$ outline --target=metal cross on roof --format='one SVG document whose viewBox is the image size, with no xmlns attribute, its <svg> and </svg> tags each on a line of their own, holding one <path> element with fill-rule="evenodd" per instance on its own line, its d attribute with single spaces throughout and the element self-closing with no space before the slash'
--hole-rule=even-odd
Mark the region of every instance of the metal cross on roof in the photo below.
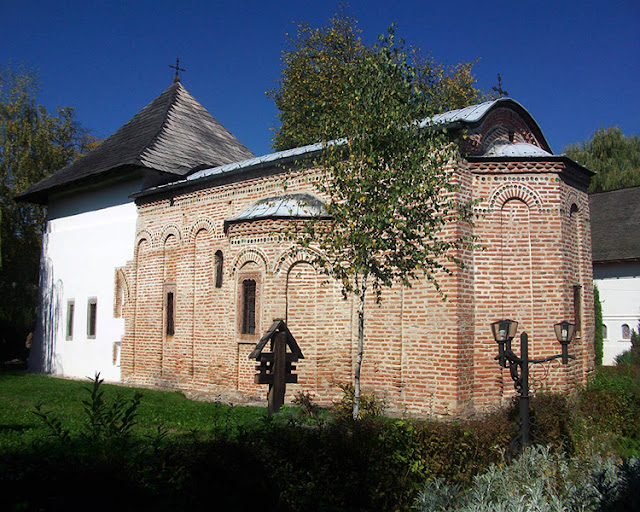
<svg viewBox="0 0 640 512">
<path fill-rule="evenodd" d="M 186 69 L 180 68 L 179 65 L 179 58 L 176 59 L 176 64 L 175 66 L 169 65 L 169 67 L 176 70 L 173 82 L 180 82 L 179 71 L 186 71 Z"/>
<path fill-rule="evenodd" d="M 499 73 L 498 74 L 498 87 L 494 86 L 493 85 L 492 90 L 498 93 L 499 97 L 500 98 L 508 96 L 508 92 L 506 90 L 502 89 L 501 81 L 501 77 Z"/>
</svg>

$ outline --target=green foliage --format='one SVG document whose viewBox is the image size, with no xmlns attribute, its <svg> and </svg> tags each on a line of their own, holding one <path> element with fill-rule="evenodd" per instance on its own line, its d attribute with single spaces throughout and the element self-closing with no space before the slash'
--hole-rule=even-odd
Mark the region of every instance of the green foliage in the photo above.
<svg viewBox="0 0 640 512">
<path fill-rule="evenodd" d="M 307 122 L 297 127 L 297 133 L 305 140 L 322 140 L 326 146 L 314 163 L 325 175 L 314 183 L 320 195 L 327 199 L 326 208 L 331 220 L 329 230 L 326 223 L 313 220 L 305 223 L 303 228 L 292 233 L 293 239 L 303 247 L 314 247 L 318 256 L 315 262 L 320 269 L 340 283 L 344 294 L 353 293 L 358 296 L 358 346 L 355 369 L 353 418 L 357 418 L 360 399 L 360 374 L 364 337 L 364 307 L 366 294 L 372 289 L 379 301 L 382 288 L 400 284 L 408 286 L 422 275 L 437 287 L 439 275 L 450 273 L 457 263 L 455 251 L 472 243 L 466 235 L 443 237 L 445 226 L 454 220 L 471 223 L 471 209 L 456 198 L 457 187 L 452 168 L 457 157 L 456 148 L 444 131 L 434 126 L 419 126 L 415 123 L 434 114 L 438 105 L 433 100 L 433 88 L 423 69 L 412 64 L 410 51 L 395 35 L 395 30 L 392 26 L 373 48 L 359 49 L 358 57 L 339 63 L 345 77 L 335 84 L 338 103 L 313 114 L 319 117 L 317 123 Z M 343 138 L 336 143 L 330 141 L 338 132 Z M 453 86 L 447 89 L 452 97 L 457 93 Z M 305 101 L 313 100 L 300 94 Z M 309 58 L 302 53 L 303 62 Z"/>
<path fill-rule="evenodd" d="M 574 398 L 564 394 L 536 393 L 531 402 L 531 410 L 534 417 L 532 432 L 534 442 L 549 446 L 555 450 L 561 450 L 572 454 L 576 449 L 576 434 L 575 430 L 576 415 L 574 409 Z"/>
<path fill-rule="evenodd" d="M 315 418 L 317 414 L 318 410 L 318 405 L 314 402 L 313 397 L 310 392 L 300 391 L 295 394 L 293 402 L 295 406 L 296 405 L 300 407 L 301 413 L 303 417 L 310 418 Z"/>
<path fill-rule="evenodd" d="M 564 151 L 569 157 L 593 171 L 597 173 L 592 179 L 589 188 L 589 193 L 601 192 L 636 186 L 640 186 L 640 139 L 637 135 L 625 136 L 620 127 L 610 127 L 596 130 L 591 140 L 567 146 Z"/>
<path fill-rule="evenodd" d="M 610 443 L 614 444 L 613 449 L 622 456 L 640 455 L 640 358 L 636 356 L 632 362 L 627 364 L 623 363 L 612 367 L 601 367 L 596 373 L 595 377 L 588 385 L 586 390 L 579 395 L 579 406 L 581 415 L 589 420 L 592 431 L 599 434 Z"/>
<path fill-rule="evenodd" d="M 111 402 L 105 399 L 104 392 L 101 388 L 103 381 L 98 372 L 94 378 L 92 386 L 84 389 L 91 394 L 90 399 L 82 401 L 86 417 L 86 427 L 85 438 L 91 442 L 117 440 L 127 440 L 130 436 L 133 427 L 136 423 L 137 411 L 142 396 L 141 392 L 136 392 L 131 400 L 125 399 L 121 394 L 117 394 Z"/>
<path fill-rule="evenodd" d="M 274 149 L 283 150 L 321 141 L 336 139 L 350 134 L 342 123 L 343 118 L 350 115 L 356 106 L 353 95 L 344 95 L 351 87 L 354 74 L 365 70 L 360 65 L 379 50 L 364 44 L 356 19 L 344 13 L 338 13 L 331 18 L 327 26 L 315 28 L 304 22 L 297 24 L 295 35 L 287 35 L 287 47 L 282 53 L 283 68 L 282 75 L 277 88 L 266 92 L 275 102 L 280 123 L 273 140 Z M 429 57 L 423 57 L 418 49 L 407 49 L 408 64 L 414 72 L 411 81 L 422 103 L 431 107 L 423 111 L 416 109 L 414 118 L 404 122 L 421 119 L 434 112 L 441 112 L 478 103 L 486 99 L 486 95 L 475 87 L 476 80 L 472 72 L 473 62 L 463 62 L 449 69 Z M 387 98 L 379 97 L 378 105 L 383 107 Z"/>
<path fill-rule="evenodd" d="M 594 337 L 595 365 L 602 365 L 603 355 L 604 340 L 603 333 L 603 328 L 602 305 L 601 305 L 598 287 L 594 285 L 594 320 L 595 324 Z"/>
<path fill-rule="evenodd" d="M 61 421 L 53 415 L 51 411 L 43 410 L 43 404 L 39 403 L 34 406 L 34 410 L 32 411 L 36 416 L 40 418 L 47 427 L 49 431 L 49 436 L 64 442 L 68 441 L 70 438 L 70 431 L 64 427 Z"/>
<path fill-rule="evenodd" d="M 625 365 L 636 367 L 640 367 L 640 323 L 638 326 L 638 331 L 631 329 L 631 348 L 616 357 L 616 363 L 618 366 Z"/>
<path fill-rule="evenodd" d="M 57 115 L 50 115 L 43 106 L 37 104 L 36 95 L 39 88 L 37 75 L 34 71 L 21 68 L 15 70 L 9 66 L 0 67 L 0 240 L 2 245 L 0 253 L 0 293 L 4 299 L 0 302 L 0 328 L 1 346 L 13 348 L 10 353 L 0 354 L 2 358 L 22 356 L 26 335 L 34 329 L 41 236 L 45 218 L 44 207 L 16 202 L 12 199 L 33 184 L 70 162 L 85 150 L 90 140 L 75 120 L 75 113 L 71 107 L 58 108 Z"/>
<path fill-rule="evenodd" d="M 374 392 L 361 393 L 358 419 L 381 416 L 386 408 L 386 404 L 384 400 L 376 395 Z M 339 420 L 345 420 L 352 417 L 355 392 L 354 385 L 350 383 L 338 385 L 343 393 L 343 397 L 340 401 L 333 403 L 332 412 Z"/>
<path fill-rule="evenodd" d="M 72 439 L 83 439 L 87 433 L 86 422 L 87 414 L 83 403 L 90 395 L 84 382 L 54 378 L 43 375 L 1 371 L 0 377 L 0 451 L 13 449 L 20 446 L 45 442 L 51 438 L 51 430 L 33 414 L 35 402 L 47 404 L 41 408 L 60 421 Z M 154 439 L 158 434 L 158 426 L 167 431 L 168 440 L 187 435 L 196 430 L 202 438 L 225 438 L 234 437 L 249 429 L 257 427 L 259 420 L 264 414 L 264 409 L 252 407 L 233 407 L 213 402 L 199 402 L 186 399 L 182 393 L 147 390 L 139 390 L 103 383 L 100 387 L 105 405 L 112 404 L 120 397 L 129 404 L 135 399 L 136 391 L 142 393 L 141 403 L 137 409 L 136 423 L 131 427 L 131 435 L 145 439 Z"/>
<path fill-rule="evenodd" d="M 438 479 L 429 480 L 418 497 L 415 509 L 430 512 L 436 510 L 455 512 L 478 511 L 531 512 L 615 510 L 617 506 L 639 504 L 640 500 L 634 496 L 635 490 L 632 486 L 640 477 L 640 460 L 635 459 L 623 465 L 616 464 L 613 458 L 603 459 L 597 456 L 587 458 L 569 457 L 561 453 L 554 453 L 546 447 L 531 447 L 510 465 L 491 465 L 486 472 L 475 477 L 471 486 L 464 491 L 459 485 L 448 484 Z"/>
</svg>

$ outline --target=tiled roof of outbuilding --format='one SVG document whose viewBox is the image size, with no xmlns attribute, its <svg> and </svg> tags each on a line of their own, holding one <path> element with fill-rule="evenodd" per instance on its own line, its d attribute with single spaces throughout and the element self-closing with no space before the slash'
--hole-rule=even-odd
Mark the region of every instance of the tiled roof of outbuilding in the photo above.
<svg viewBox="0 0 640 512">
<path fill-rule="evenodd" d="M 589 197 L 591 224 L 593 262 L 599 262 L 629 260 L 640 259 L 640 202 L 640 186 L 613 191 L 591 194 Z"/>
<path fill-rule="evenodd" d="M 123 166 L 132 166 L 152 169 L 184 177 L 194 167 L 204 165 L 213 167 L 253 157 L 252 153 L 208 112 L 180 83 L 176 82 L 137 114 L 116 132 L 101 143 L 96 149 L 29 188 L 18 197 L 23 200 L 40 202 L 52 189 L 60 189 L 72 183 L 92 177 Z"/>
</svg>

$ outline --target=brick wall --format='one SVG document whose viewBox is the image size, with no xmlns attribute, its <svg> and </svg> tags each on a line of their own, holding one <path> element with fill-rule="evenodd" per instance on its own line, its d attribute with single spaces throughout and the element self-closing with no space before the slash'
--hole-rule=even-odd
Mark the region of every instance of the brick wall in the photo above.
<svg viewBox="0 0 640 512">
<path fill-rule="evenodd" d="M 408 288 L 385 289 L 380 305 L 371 296 L 366 305 L 364 356 L 362 374 L 363 388 L 384 396 L 394 411 L 430 415 L 464 415 L 502 405 L 514 394 L 512 380 L 494 359 L 497 349 L 488 324 L 502 318 L 513 318 L 529 336 L 531 357 L 544 357 L 559 352 L 552 325 L 564 319 L 574 321 L 574 286 L 580 286 L 581 332 L 569 351 L 578 357 L 566 367 L 554 362 L 532 369 L 532 387 L 564 390 L 584 382 L 593 367 L 593 308 L 588 203 L 585 188 L 567 162 L 555 159 L 548 161 L 464 161 L 455 172 L 461 201 L 475 200 L 475 227 L 453 222 L 444 235 L 474 234 L 482 247 L 457 254 L 466 267 L 439 277 L 446 301 L 425 278 Z M 230 180 L 139 204 L 139 236 L 132 262 L 119 271 L 128 285 L 128 294 L 122 307 L 127 329 L 122 344 L 122 375 L 125 382 L 207 391 L 237 390 L 247 395 L 266 396 L 267 387 L 254 384 L 255 362 L 247 357 L 274 318 L 284 318 L 306 357 L 298 363 L 299 383 L 287 386 L 289 400 L 296 391 L 310 391 L 325 405 L 341 396 L 338 385 L 352 380 L 357 334 L 356 304 L 353 298 L 343 299 L 339 286 L 314 270 L 308 250 L 298 249 L 282 237 L 285 221 L 268 220 L 231 224 L 225 232 L 224 221 L 260 199 L 285 193 L 316 193 L 313 184 L 320 174 L 316 171 L 271 169 L 243 180 Z M 249 279 L 256 281 L 256 333 L 242 334 L 242 282 Z M 175 334 L 167 335 L 167 290 L 175 290 Z M 215 287 L 215 255 L 219 251 L 223 257 L 222 286 Z M 477 133 L 498 134 L 484 126 Z M 501 137 L 509 137 L 509 130 L 503 130 Z M 532 135 L 522 139 L 536 142 Z"/>
</svg>

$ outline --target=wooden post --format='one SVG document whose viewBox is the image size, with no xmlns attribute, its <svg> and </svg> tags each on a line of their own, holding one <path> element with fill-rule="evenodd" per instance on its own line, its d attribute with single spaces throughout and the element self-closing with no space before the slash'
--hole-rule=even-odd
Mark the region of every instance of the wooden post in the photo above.
<svg viewBox="0 0 640 512">
<path fill-rule="evenodd" d="M 268 401 L 268 414 L 272 414 L 278 412 L 284 403 L 285 390 L 286 386 L 286 356 L 287 336 L 287 332 L 281 332 L 275 336 L 273 344 L 273 352 L 274 356 L 272 369 L 273 379 L 273 383 L 269 392 Z"/>
</svg>

